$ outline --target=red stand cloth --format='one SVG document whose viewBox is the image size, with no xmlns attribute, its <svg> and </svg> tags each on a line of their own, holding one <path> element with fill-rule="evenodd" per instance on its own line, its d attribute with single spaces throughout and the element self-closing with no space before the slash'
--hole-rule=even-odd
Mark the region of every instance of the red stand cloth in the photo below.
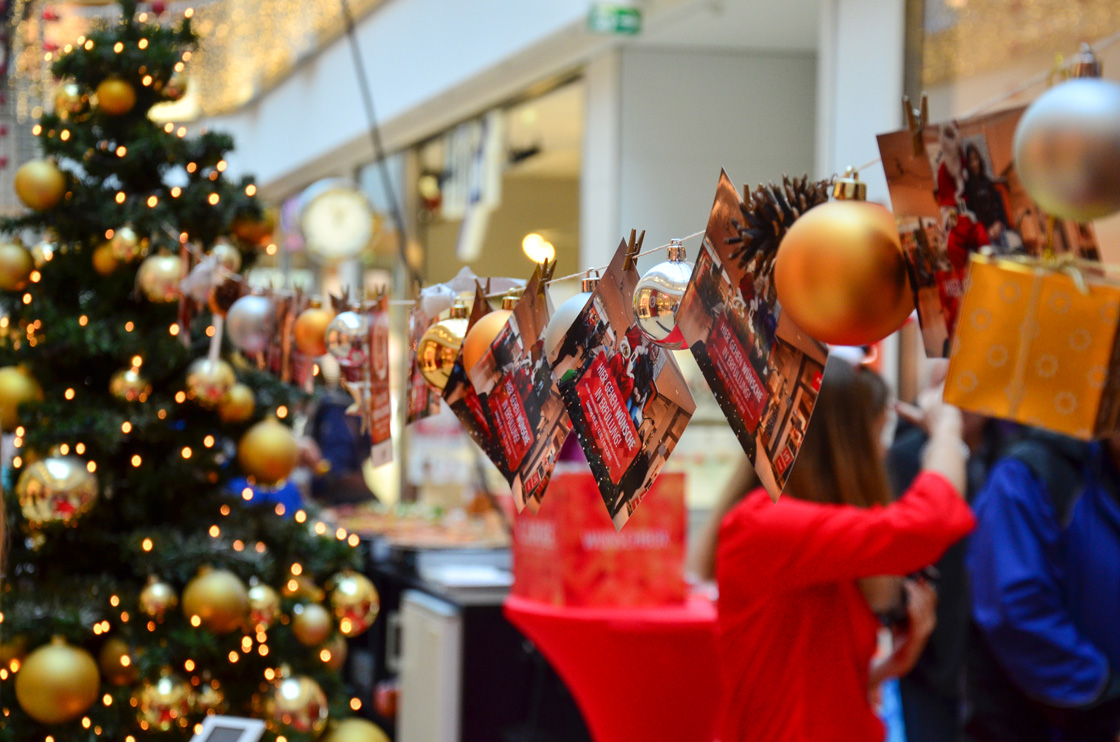
<svg viewBox="0 0 1120 742">
<path fill-rule="evenodd" d="M 537 645 L 569 687 L 596 742 L 643 742 L 662 739 L 677 742 L 711 742 L 715 740 L 720 698 L 720 684 L 717 649 L 717 615 L 712 601 L 693 595 L 683 606 L 648 608 L 569 608 L 508 596 L 504 608 L 507 618 Z"/>
</svg>

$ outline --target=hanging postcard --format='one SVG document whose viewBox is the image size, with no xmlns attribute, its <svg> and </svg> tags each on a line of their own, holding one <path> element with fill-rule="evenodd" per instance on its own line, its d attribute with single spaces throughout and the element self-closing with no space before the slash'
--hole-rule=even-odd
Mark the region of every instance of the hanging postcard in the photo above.
<svg viewBox="0 0 1120 742">
<path fill-rule="evenodd" d="M 369 329 L 369 349 L 366 372 L 369 385 L 368 398 L 369 411 L 368 416 L 371 441 L 371 464 L 375 467 L 390 463 L 393 459 L 393 450 L 391 436 L 391 407 L 389 369 L 389 317 L 387 296 L 382 293 L 367 313 Z"/>
<path fill-rule="evenodd" d="M 677 313 L 676 323 L 729 423 L 771 497 L 779 497 L 793 465 L 814 408 L 827 356 L 827 349 L 800 329 L 781 311 L 772 279 L 774 260 L 781 237 L 800 213 L 827 200 L 827 184 L 786 178 L 781 186 L 760 187 L 745 204 L 725 172 L 721 172 L 716 197 L 692 277 Z"/>
<path fill-rule="evenodd" d="M 1054 254 L 1070 254 L 1095 261 L 1100 259 L 1096 236 L 1090 225 L 1050 219 L 1028 196 L 1015 173 L 1012 149 L 1015 129 L 1024 109 L 1020 107 L 968 119 L 878 135 L 878 141 L 904 254 L 907 260 L 927 357 L 946 357 L 955 327 L 970 254 L 1044 256 L 1050 246 Z"/>
<path fill-rule="evenodd" d="M 431 319 L 418 302 L 417 306 L 410 310 L 408 317 L 409 347 L 408 366 L 410 370 L 406 391 L 407 397 L 406 424 L 411 424 L 426 417 L 439 413 L 441 394 L 426 382 L 417 363 L 417 351 L 422 337 L 431 324 Z"/>
<path fill-rule="evenodd" d="M 633 262 L 641 243 L 634 244 L 633 235 L 629 246 L 624 240 L 591 297 L 549 359 L 562 398 L 616 529 L 623 527 L 657 477 L 692 416 L 695 406 L 684 378 L 671 352 L 653 343 L 638 327 L 633 312 L 633 295 L 639 276 Z"/>
<path fill-rule="evenodd" d="M 544 332 L 552 312 L 545 286 L 555 264 L 544 269 L 538 267 L 512 311 L 511 319 L 470 372 L 470 377 L 491 427 L 496 432 L 504 454 L 504 461 L 499 467 L 510 483 L 513 497 L 519 511 L 528 506 L 533 513 L 538 510 L 556 463 L 560 449 L 571 429 L 571 423 L 544 352 Z"/>
</svg>

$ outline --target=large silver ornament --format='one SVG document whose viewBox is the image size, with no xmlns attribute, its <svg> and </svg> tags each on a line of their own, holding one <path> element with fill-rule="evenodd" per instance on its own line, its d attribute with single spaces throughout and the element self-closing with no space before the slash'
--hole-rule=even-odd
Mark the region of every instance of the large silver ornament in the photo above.
<svg viewBox="0 0 1120 742">
<path fill-rule="evenodd" d="M 326 344 L 328 351 L 343 368 L 355 368 L 365 365 L 369 340 L 369 330 L 368 321 L 364 315 L 350 311 L 344 311 L 335 316 L 328 325 L 326 333 Z"/>
<path fill-rule="evenodd" d="M 236 300 L 228 311 L 225 322 L 225 330 L 232 344 L 245 353 L 254 354 L 262 352 L 267 349 L 275 333 L 276 310 L 270 298 L 257 295 L 246 295 Z"/>
<path fill-rule="evenodd" d="M 693 264 L 686 260 L 685 250 L 680 240 L 673 239 L 668 250 L 668 260 L 656 265 L 644 274 L 637 284 L 633 298 L 633 305 L 638 327 L 657 344 L 670 349 L 680 349 L 684 347 L 684 341 L 676 322 L 676 313 L 692 275 Z"/>
</svg>

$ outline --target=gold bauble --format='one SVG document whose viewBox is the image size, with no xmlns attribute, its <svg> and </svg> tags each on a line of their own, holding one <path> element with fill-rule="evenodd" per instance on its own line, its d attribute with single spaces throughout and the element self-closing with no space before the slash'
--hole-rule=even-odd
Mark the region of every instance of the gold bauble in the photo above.
<svg viewBox="0 0 1120 742">
<path fill-rule="evenodd" d="M 346 637 L 340 634 L 336 634 L 325 644 L 324 648 L 329 652 L 329 658 L 326 662 L 326 665 L 335 672 L 341 671 L 346 661 L 348 654 L 348 643 Z"/>
<path fill-rule="evenodd" d="M 281 602 L 279 594 L 271 586 L 263 584 L 255 584 L 248 589 L 249 610 L 247 626 L 256 631 L 266 630 L 272 626 L 280 616 L 281 610 Z"/>
<path fill-rule="evenodd" d="M 323 607 L 317 603 L 307 603 L 296 606 L 293 610 L 291 624 L 292 630 L 298 641 L 307 646 L 317 646 L 323 643 L 330 635 L 333 627 L 330 613 Z"/>
<path fill-rule="evenodd" d="M 40 268 L 44 265 L 52 260 L 57 249 L 55 244 L 49 241 L 45 240 L 33 246 L 30 251 L 34 264 L 35 268 Z"/>
<path fill-rule="evenodd" d="M 72 117 L 77 118 L 89 110 L 89 96 L 79 84 L 72 81 L 62 83 L 56 88 L 54 98 L 54 112 L 61 120 L 67 120 Z"/>
<path fill-rule="evenodd" d="M 251 388 L 241 383 L 235 383 L 222 398 L 217 407 L 217 411 L 221 420 L 226 423 L 242 423 L 252 418 L 255 410 L 255 399 Z"/>
<path fill-rule="evenodd" d="M 119 262 L 115 255 L 111 244 L 107 242 L 101 244 L 93 250 L 91 257 L 92 266 L 97 273 L 104 277 L 109 275 L 115 271 L 119 265 Z"/>
<path fill-rule="evenodd" d="M 55 637 L 49 644 L 39 647 L 27 657 L 15 678 L 16 696 L 20 706 L 31 718 L 43 724 L 59 724 L 78 718 L 94 703 L 98 696 L 100 680 L 97 664 L 91 655 L 83 649 L 71 646 L 60 637 Z"/>
<path fill-rule="evenodd" d="M 328 325 L 334 317 L 334 313 L 327 309 L 311 307 L 300 313 L 296 319 L 293 330 L 295 344 L 300 351 L 309 356 L 317 357 L 326 354 L 327 350 L 325 338 Z"/>
<path fill-rule="evenodd" d="M 110 116 L 120 116 L 129 113 L 136 104 L 136 91 L 132 84 L 119 78 L 111 77 L 102 81 L 96 88 L 97 106 L 99 110 Z"/>
<path fill-rule="evenodd" d="M 273 210 L 269 209 L 264 211 L 261 218 L 257 219 L 247 215 L 238 216 L 230 223 L 230 232 L 241 240 L 257 246 L 263 246 L 269 243 L 275 229 L 276 220 Z"/>
<path fill-rule="evenodd" d="M 16 492 L 23 515 L 33 529 L 54 525 L 73 525 L 92 508 L 98 496 L 98 483 L 96 475 L 87 470 L 86 463 L 75 457 L 63 456 L 50 456 L 26 467 L 22 471 L 16 486 Z"/>
<path fill-rule="evenodd" d="M 182 277 L 182 261 L 178 255 L 162 254 L 148 256 L 141 264 L 136 277 L 137 285 L 148 300 L 154 303 L 169 303 L 177 301 L 180 295 L 179 284 Z"/>
<path fill-rule="evenodd" d="M 7 291 L 18 291 L 24 289 L 29 283 L 31 274 L 35 267 L 34 259 L 30 252 L 21 244 L 14 242 L 2 242 L 0 246 L 0 290 Z"/>
<path fill-rule="evenodd" d="M 298 460 L 298 444 L 290 429 L 273 417 L 269 417 L 251 427 L 242 437 L 238 445 L 238 461 L 245 475 L 264 485 L 274 485 L 286 479 L 295 467 Z"/>
<path fill-rule="evenodd" d="M 231 366 L 223 360 L 210 361 L 207 356 L 196 360 L 188 367 L 186 383 L 189 396 L 203 407 L 210 408 L 215 407 L 236 383 L 236 376 Z"/>
<path fill-rule="evenodd" d="M 424 332 L 417 346 L 417 363 L 421 374 L 427 383 L 441 392 L 445 386 L 458 355 L 466 334 L 469 320 L 464 317 L 453 316 L 435 323 Z"/>
<path fill-rule="evenodd" d="M 193 714 L 202 715 L 219 715 L 224 714 L 230 709 L 225 694 L 217 680 L 204 677 L 198 688 L 193 691 L 191 698 L 191 706 Z"/>
<path fill-rule="evenodd" d="M 112 395 L 121 401 L 132 402 L 145 402 L 152 391 L 152 385 L 146 378 L 142 376 L 137 368 L 133 367 L 116 372 L 111 378 L 109 387 Z"/>
<path fill-rule="evenodd" d="M 305 573 L 298 576 L 289 576 L 282 587 L 281 591 L 282 597 L 319 602 L 325 598 L 325 591 L 317 585 L 311 577 Z"/>
<path fill-rule="evenodd" d="M 33 210 L 42 211 L 50 209 L 58 205 L 66 194 L 66 177 L 53 161 L 42 159 L 28 161 L 17 170 L 14 181 L 14 185 L 17 195 L 24 204 Z"/>
<path fill-rule="evenodd" d="M 843 345 L 863 345 L 877 342 L 899 328 L 915 308 L 895 222 L 890 212 L 882 206 L 864 201 L 843 200 L 826 203 L 809 210 L 794 223 L 780 243 L 774 267 L 774 281 L 781 308 L 796 325 L 821 342 Z"/>
<path fill-rule="evenodd" d="M 135 693 L 137 718 L 148 724 L 148 731 L 168 732 L 180 725 L 180 720 L 188 716 L 191 711 L 192 690 L 190 684 L 178 676 L 171 674 L 169 670 L 164 670 L 160 678 L 155 681 L 145 681 Z"/>
<path fill-rule="evenodd" d="M 380 608 L 379 595 L 373 583 L 363 575 L 352 570 L 346 570 L 334 576 L 329 585 L 330 591 L 330 603 L 339 623 L 340 631 L 347 637 L 354 637 L 366 631 L 376 619 Z"/>
<path fill-rule="evenodd" d="M 479 319 L 466 335 L 463 342 L 463 360 L 464 368 L 468 373 L 488 351 L 491 344 L 504 327 L 512 314 L 512 310 L 503 309 L 493 311 Z"/>
<path fill-rule="evenodd" d="M 18 408 L 22 404 L 43 399 L 43 392 L 37 381 L 21 368 L 16 366 L 0 367 L 0 429 L 10 432 L 14 430 L 19 423 Z"/>
<path fill-rule="evenodd" d="M 308 733 L 314 738 L 321 734 L 326 728 L 328 719 L 328 704 L 325 694 L 317 683 L 309 676 L 288 674 L 279 678 L 270 687 L 264 699 L 263 708 L 263 715 L 269 730 L 279 734 Z"/>
<path fill-rule="evenodd" d="M 139 257 L 146 250 L 148 239 L 142 239 L 132 227 L 124 226 L 115 230 L 109 243 L 111 248 L 113 257 L 120 262 L 130 262 Z"/>
<path fill-rule="evenodd" d="M 243 582 L 235 575 L 229 571 L 203 568 L 196 577 L 187 584 L 182 593 L 182 611 L 189 620 L 197 615 L 203 627 L 215 634 L 226 634 L 238 629 L 244 621 L 249 609 L 248 592 Z"/>
<path fill-rule="evenodd" d="M 323 738 L 321 742 L 390 742 L 390 739 L 382 729 L 367 720 L 355 717 L 350 717 L 335 724 L 327 735 Z"/>
<path fill-rule="evenodd" d="M 210 249 L 210 254 L 217 257 L 219 266 L 232 273 L 236 273 L 240 270 L 242 263 L 242 256 L 240 251 L 235 247 L 227 242 L 218 242 Z"/>
<path fill-rule="evenodd" d="M 167 612 L 175 608 L 178 604 L 178 595 L 171 585 L 151 576 L 147 585 L 140 594 L 139 603 L 141 611 L 150 618 L 161 620 Z"/>
<path fill-rule="evenodd" d="M 181 72 L 174 72 L 168 81 L 159 90 L 161 97 L 166 101 L 172 102 L 180 100 L 186 93 L 188 84 L 186 75 Z"/>
<path fill-rule="evenodd" d="M 129 685 L 137 681 L 138 671 L 132 657 L 129 645 L 123 640 L 117 637 L 107 639 L 98 656 L 98 662 L 102 676 L 107 682 L 113 685 Z"/>
</svg>

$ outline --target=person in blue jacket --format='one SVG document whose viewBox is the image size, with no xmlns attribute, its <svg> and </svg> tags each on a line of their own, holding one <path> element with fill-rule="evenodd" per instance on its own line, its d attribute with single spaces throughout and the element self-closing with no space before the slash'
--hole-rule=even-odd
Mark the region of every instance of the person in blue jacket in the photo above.
<svg viewBox="0 0 1120 742">
<path fill-rule="evenodd" d="M 1012 446 L 994 468 L 974 504 L 978 525 L 972 536 L 967 559 L 973 590 L 972 616 L 974 630 L 968 658 L 969 705 L 966 732 L 969 739 L 984 742 L 1116 742 L 1120 733 L 1120 442 L 1120 435 L 1101 443 L 1085 443 L 1051 434 L 1037 433 Z"/>
</svg>

